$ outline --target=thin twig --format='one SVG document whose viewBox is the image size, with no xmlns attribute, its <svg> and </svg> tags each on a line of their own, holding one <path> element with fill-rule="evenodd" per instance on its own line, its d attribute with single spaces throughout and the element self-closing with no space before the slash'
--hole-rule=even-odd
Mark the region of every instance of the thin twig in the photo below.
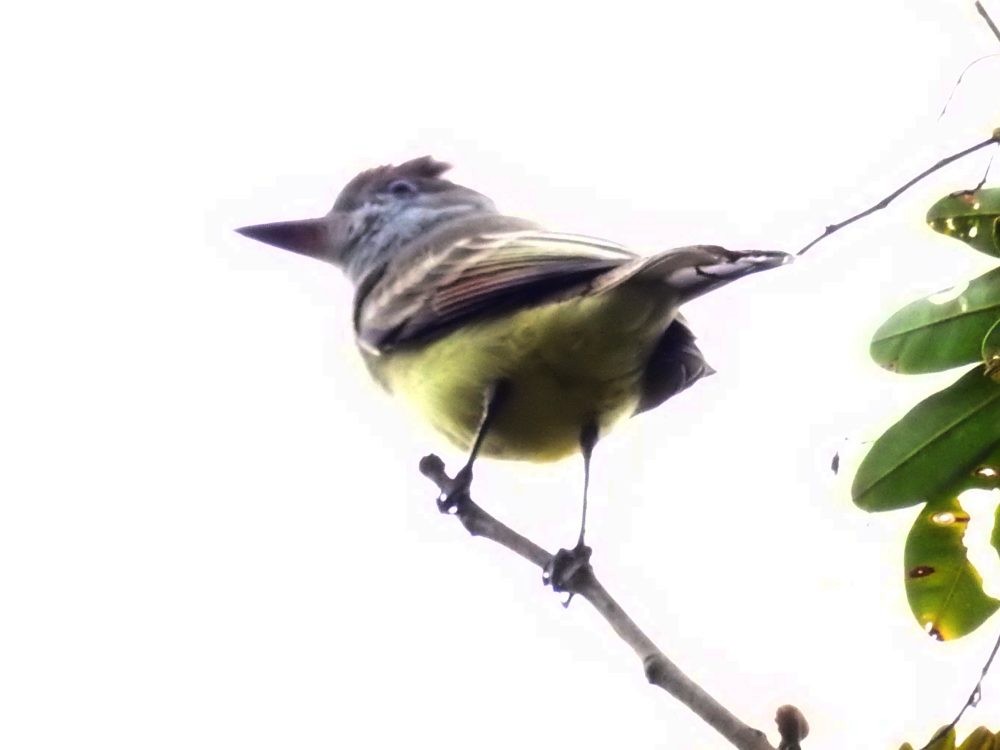
<svg viewBox="0 0 1000 750">
<path fill-rule="evenodd" d="M 568 580 L 562 582 L 564 591 L 583 597 L 600 613 L 621 639 L 631 647 L 641 661 L 648 681 L 660 687 L 693 711 L 740 750 L 775 750 L 762 732 L 745 724 L 682 672 L 635 623 L 600 583 L 588 563 L 577 569 Z M 457 505 L 454 514 L 470 533 L 497 542 L 545 571 L 553 560 L 553 555 L 530 540 L 514 531 L 486 512 L 466 495 Z M 437 485 L 442 494 L 447 495 L 453 487 L 453 479 L 447 475 L 443 462 L 436 455 L 428 455 L 420 463 L 420 471 Z"/>
<path fill-rule="evenodd" d="M 988 139 L 942 159 L 916 176 L 874 205 L 863 211 L 841 222 L 827 226 L 824 232 L 800 249 L 795 255 L 801 256 L 820 241 L 847 226 L 877 211 L 885 208 L 900 195 L 936 171 L 964 157 L 990 145 L 1000 143 L 1000 127 Z"/>
<path fill-rule="evenodd" d="M 989 15 L 979 0 L 977 0 L 975 4 L 976 9 L 985 21 L 996 37 L 999 42 L 1000 40 L 1000 30 Z"/>
<path fill-rule="evenodd" d="M 983 175 L 980 181 L 977 185 L 973 192 L 977 192 L 983 188 L 987 181 L 994 162 L 995 151 L 991 156 Z"/>
<path fill-rule="evenodd" d="M 937 732 L 927 744 L 919 750 L 927 750 L 944 735 L 954 728 L 961 719 L 968 708 L 977 706 L 980 701 L 982 694 L 982 683 L 991 667 L 992 663 L 1000 650 L 1000 637 L 998 637 L 988 658 L 981 671 L 980 677 L 969 696 L 966 702 L 953 720 L 947 725 Z"/>
<path fill-rule="evenodd" d="M 974 67 L 982 61 L 993 58 L 1000 57 L 1000 53 L 992 53 L 980 57 L 967 64 L 956 80 L 942 109 L 938 116 L 938 120 L 942 119 L 946 113 L 956 92 L 962 83 L 965 75 Z"/>
</svg>

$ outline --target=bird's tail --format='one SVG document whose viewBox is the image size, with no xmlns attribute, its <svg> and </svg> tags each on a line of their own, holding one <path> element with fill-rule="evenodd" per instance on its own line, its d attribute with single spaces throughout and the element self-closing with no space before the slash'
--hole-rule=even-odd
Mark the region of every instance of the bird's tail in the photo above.
<svg viewBox="0 0 1000 750">
<path fill-rule="evenodd" d="M 605 289 L 612 288 L 630 280 L 644 279 L 663 283 L 677 293 L 681 304 L 744 276 L 784 265 L 794 260 L 794 256 L 778 251 L 733 251 L 717 246 L 697 245 L 673 249 L 629 263 L 603 276 L 598 284 Z"/>
</svg>

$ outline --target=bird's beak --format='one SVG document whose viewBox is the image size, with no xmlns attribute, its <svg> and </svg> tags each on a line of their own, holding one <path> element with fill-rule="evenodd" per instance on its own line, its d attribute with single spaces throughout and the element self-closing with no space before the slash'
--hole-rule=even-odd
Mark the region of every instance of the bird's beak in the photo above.
<svg viewBox="0 0 1000 750">
<path fill-rule="evenodd" d="M 235 230 L 242 235 L 261 242 L 307 256 L 329 261 L 333 243 L 330 228 L 325 218 L 278 222 L 241 227 Z"/>
</svg>

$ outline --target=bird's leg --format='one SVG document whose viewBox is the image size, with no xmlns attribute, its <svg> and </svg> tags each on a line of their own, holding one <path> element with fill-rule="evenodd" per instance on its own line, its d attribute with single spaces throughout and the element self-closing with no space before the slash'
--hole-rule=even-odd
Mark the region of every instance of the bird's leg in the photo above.
<svg viewBox="0 0 1000 750">
<path fill-rule="evenodd" d="M 505 380 L 498 380 L 485 393 L 483 414 L 466 463 L 455 476 L 446 492 L 442 492 L 437 502 L 439 510 L 443 513 L 456 513 L 463 502 L 468 500 L 473 473 L 473 465 L 485 439 L 509 391 L 509 383 Z"/>
<path fill-rule="evenodd" d="M 591 459 L 598 437 L 598 427 L 595 421 L 591 420 L 586 423 L 580 432 L 580 443 L 584 464 L 584 483 L 580 532 L 578 537 L 577 548 L 585 547 L 584 540 L 587 514 Z"/>
<path fill-rule="evenodd" d="M 543 583 L 552 586 L 555 591 L 568 591 L 570 581 L 578 571 L 588 566 L 592 551 L 584 542 L 586 522 L 591 460 L 593 451 L 598 438 L 598 425 L 594 419 L 586 423 L 580 432 L 580 445 L 584 463 L 584 484 L 580 533 L 575 547 L 571 550 L 560 549 L 543 572 Z M 572 592 L 564 603 L 567 607 L 572 597 Z"/>
</svg>

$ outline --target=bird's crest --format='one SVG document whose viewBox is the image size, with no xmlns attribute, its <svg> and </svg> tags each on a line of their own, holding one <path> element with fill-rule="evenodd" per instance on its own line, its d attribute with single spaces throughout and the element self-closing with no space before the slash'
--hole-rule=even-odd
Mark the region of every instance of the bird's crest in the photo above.
<svg viewBox="0 0 1000 750">
<path fill-rule="evenodd" d="M 341 191 L 334 205 L 334 209 L 340 211 L 349 211 L 364 203 L 367 196 L 397 179 L 436 179 L 450 168 L 450 164 L 438 161 L 429 156 L 424 156 L 396 165 L 385 165 L 364 171 L 355 176 Z"/>
</svg>

